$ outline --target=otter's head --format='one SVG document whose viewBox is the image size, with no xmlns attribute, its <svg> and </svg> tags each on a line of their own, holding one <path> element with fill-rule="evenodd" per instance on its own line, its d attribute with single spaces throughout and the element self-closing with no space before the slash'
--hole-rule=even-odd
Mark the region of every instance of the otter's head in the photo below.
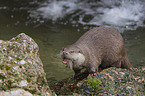
<svg viewBox="0 0 145 96">
<path fill-rule="evenodd" d="M 75 51 L 71 50 L 72 51 L 67 50 L 63 50 L 60 54 L 62 58 L 64 64 L 66 64 L 68 68 L 69 66 L 70 69 L 77 68 L 78 68 L 82 66 L 85 60 L 85 58 L 83 54 L 79 51 Z"/>
</svg>

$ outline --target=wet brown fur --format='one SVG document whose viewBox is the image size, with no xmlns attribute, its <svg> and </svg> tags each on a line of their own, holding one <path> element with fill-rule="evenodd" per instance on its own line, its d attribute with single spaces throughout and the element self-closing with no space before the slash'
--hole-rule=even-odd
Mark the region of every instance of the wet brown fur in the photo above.
<svg viewBox="0 0 145 96">
<path fill-rule="evenodd" d="M 97 72 L 106 68 L 111 67 L 126 68 L 128 69 L 132 67 L 127 56 L 127 54 L 124 46 L 123 39 L 120 33 L 116 30 L 112 28 L 106 27 L 96 27 L 87 32 L 82 36 L 80 37 L 78 41 L 77 41 L 73 44 L 67 47 L 66 48 L 64 51 L 67 52 L 73 51 L 72 50 L 76 52 L 80 51 L 85 57 L 85 62 L 81 65 L 84 67 L 73 68 L 73 69 L 75 72 L 75 74 L 81 73 L 79 72 L 84 68 L 86 68 L 86 71 L 88 71 L 88 73 L 92 73 Z"/>
</svg>

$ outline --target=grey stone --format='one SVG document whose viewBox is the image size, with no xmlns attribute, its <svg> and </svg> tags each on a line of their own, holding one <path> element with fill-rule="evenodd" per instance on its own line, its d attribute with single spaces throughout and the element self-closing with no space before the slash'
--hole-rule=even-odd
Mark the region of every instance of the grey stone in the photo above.
<svg viewBox="0 0 145 96">
<path fill-rule="evenodd" d="M 0 94 L 10 94 L 16 91 L 16 92 L 20 93 L 26 90 L 28 92 L 31 94 L 43 96 L 48 96 L 52 94 L 46 80 L 46 75 L 44 71 L 42 62 L 40 58 L 39 57 L 39 48 L 35 41 L 24 33 L 22 33 L 17 36 L 17 37 L 12 38 L 10 41 L 6 41 L 0 40 L 0 87 L 0 91 L 4 91 L 5 92 Z M 9 91 L 13 88 L 21 88 L 14 91 Z M 19 96 L 25 96 L 23 95 L 16 95 Z M 7 96 L 11 96 L 9 95 L 4 95 Z M 8 91 L 10 92 L 7 92 Z"/>
<path fill-rule="evenodd" d="M 0 92 L 0 96 L 33 96 L 30 92 L 26 91 L 23 89 L 15 89 L 5 92 L 4 91 Z"/>
</svg>

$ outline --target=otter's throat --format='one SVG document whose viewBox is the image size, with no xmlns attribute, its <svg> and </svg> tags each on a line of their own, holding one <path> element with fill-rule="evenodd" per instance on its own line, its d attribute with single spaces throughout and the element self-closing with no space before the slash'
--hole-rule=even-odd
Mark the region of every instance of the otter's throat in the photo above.
<svg viewBox="0 0 145 96">
<path fill-rule="evenodd" d="M 79 67 L 84 65 L 85 60 L 85 56 L 81 53 L 75 53 L 73 56 L 74 62 L 73 67 L 75 68 L 79 68 Z"/>
</svg>

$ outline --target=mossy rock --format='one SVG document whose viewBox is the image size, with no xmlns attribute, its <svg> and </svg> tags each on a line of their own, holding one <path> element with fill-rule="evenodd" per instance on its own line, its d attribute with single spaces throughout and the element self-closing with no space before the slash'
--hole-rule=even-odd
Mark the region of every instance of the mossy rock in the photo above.
<svg viewBox="0 0 145 96">
<path fill-rule="evenodd" d="M 12 89 L 13 88 L 20 88 L 31 93 L 31 94 L 43 96 L 47 96 L 51 95 L 51 92 L 49 87 L 48 86 L 46 78 L 46 75 L 44 71 L 42 62 L 40 58 L 39 57 L 39 48 L 35 41 L 24 33 L 20 33 L 17 37 L 12 38 L 10 41 L 6 41 L 0 40 L 0 87 L 0 91 L 6 91 L 6 92 Z"/>
<path fill-rule="evenodd" d="M 114 95 L 121 96 L 133 96 L 131 95 L 140 96 L 144 96 L 145 94 L 145 72 L 144 68 L 135 68 L 127 70 L 128 69 L 114 68 L 108 68 L 110 69 L 106 69 L 96 75 L 92 77 L 88 77 L 80 86 L 79 84 L 80 90 L 82 95 L 90 95 L 107 96 L 116 96 Z M 97 81 L 92 81 L 92 85 L 93 84 L 90 88 L 90 84 L 87 84 L 90 82 L 90 78 L 94 78 L 92 79 Z M 99 85 L 98 87 L 98 84 L 94 84 L 94 82 L 98 82 L 99 79 Z"/>
</svg>

